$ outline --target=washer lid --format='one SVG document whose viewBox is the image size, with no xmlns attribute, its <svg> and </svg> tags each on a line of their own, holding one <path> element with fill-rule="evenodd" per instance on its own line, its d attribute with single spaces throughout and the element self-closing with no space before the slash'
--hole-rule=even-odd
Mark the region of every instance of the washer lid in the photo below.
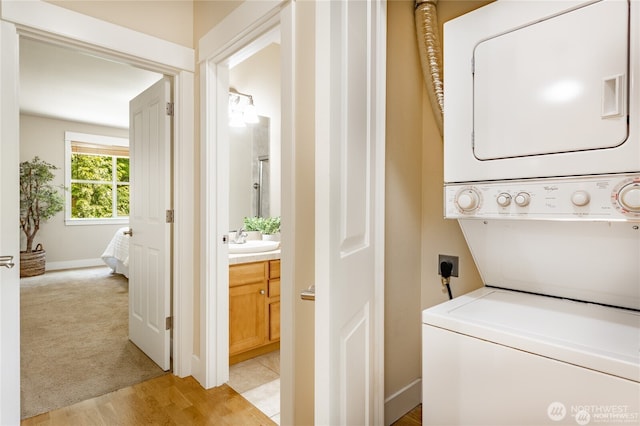
<svg viewBox="0 0 640 426">
<path fill-rule="evenodd" d="M 640 313 L 633 311 L 524 293 L 485 287 L 423 311 L 423 323 L 547 357 L 635 381 L 640 383 Z"/>
</svg>

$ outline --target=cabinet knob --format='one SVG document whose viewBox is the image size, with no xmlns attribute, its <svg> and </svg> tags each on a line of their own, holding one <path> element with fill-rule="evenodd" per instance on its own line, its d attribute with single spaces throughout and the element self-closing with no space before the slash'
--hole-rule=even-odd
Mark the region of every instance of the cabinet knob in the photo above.
<svg viewBox="0 0 640 426">
<path fill-rule="evenodd" d="M 265 293 L 265 290 L 263 289 L 261 289 L 259 293 L 262 295 L 266 294 Z"/>
</svg>

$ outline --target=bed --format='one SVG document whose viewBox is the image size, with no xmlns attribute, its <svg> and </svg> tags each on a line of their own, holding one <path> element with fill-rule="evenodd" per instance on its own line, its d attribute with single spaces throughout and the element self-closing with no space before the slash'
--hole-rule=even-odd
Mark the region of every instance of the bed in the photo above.
<svg viewBox="0 0 640 426">
<path fill-rule="evenodd" d="M 104 262 L 111 268 L 113 272 L 121 274 L 128 278 L 129 266 L 129 242 L 130 236 L 123 233 L 130 229 L 127 227 L 122 227 L 116 231 L 113 237 L 106 248 L 101 257 Z"/>
</svg>

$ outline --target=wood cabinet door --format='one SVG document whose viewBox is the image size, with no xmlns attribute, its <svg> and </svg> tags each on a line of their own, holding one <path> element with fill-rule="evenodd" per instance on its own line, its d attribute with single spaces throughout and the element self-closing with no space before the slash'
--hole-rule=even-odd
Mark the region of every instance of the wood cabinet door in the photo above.
<svg viewBox="0 0 640 426">
<path fill-rule="evenodd" d="M 263 282 L 229 287 L 229 354 L 233 355 L 243 351 L 257 347 L 265 343 L 266 338 L 265 333 L 265 286 Z"/>
<path fill-rule="evenodd" d="M 280 260 L 271 260 L 269 263 L 269 278 L 271 279 L 276 278 L 280 278 Z"/>
<path fill-rule="evenodd" d="M 270 343 L 275 342 L 280 340 L 280 260 L 271 260 L 269 266 L 268 297 L 269 297 L 267 310 L 268 316 L 267 320 L 268 326 L 268 338 Z"/>
<path fill-rule="evenodd" d="M 269 342 L 280 341 L 280 301 L 269 303 Z"/>
<path fill-rule="evenodd" d="M 229 268 L 229 284 L 231 287 L 241 285 L 252 283 L 263 282 L 265 281 L 267 273 L 267 262 L 254 262 L 250 263 L 231 265 Z"/>
</svg>

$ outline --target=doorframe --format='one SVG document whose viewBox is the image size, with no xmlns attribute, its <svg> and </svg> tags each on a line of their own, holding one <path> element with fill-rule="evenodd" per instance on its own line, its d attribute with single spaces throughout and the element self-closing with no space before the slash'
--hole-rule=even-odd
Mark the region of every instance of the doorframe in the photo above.
<svg viewBox="0 0 640 426">
<path fill-rule="evenodd" d="M 173 121 L 172 166 L 174 170 L 172 181 L 174 215 L 172 252 L 172 314 L 175 319 L 172 340 L 173 374 L 183 377 L 191 374 L 191 355 L 193 351 L 193 320 L 192 316 L 194 276 L 193 271 L 193 250 L 195 235 L 193 227 L 194 197 L 193 184 L 194 144 L 190 143 L 194 138 L 194 82 L 195 54 L 193 49 L 60 7 L 40 0 L 24 2 L 0 0 L 0 19 L 12 25 L 18 37 L 28 37 L 89 52 L 96 55 L 164 74 L 173 78 L 173 100 L 175 105 Z M 7 93 L 19 87 L 19 81 L 9 82 L 2 79 L 0 93 Z M 17 111 L 18 120 L 6 123 L 14 134 L 19 134 L 19 111 Z M 15 61 L 2 61 L 2 68 L 18 70 L 19 64 Z"/>
<path fill-rule="evenodd" d="M 201 39 L 198 45 L 200 74 L 201 124 L 200 152 L 201 156 L 201 227 L 202 233 L 200 306 L 201 314 L 199 358 L 194 357 L 194 365 L 200 364 L 198 380 L 207 388 L 225 383 L 229 376 L 228 354 L 229 336 L 228 263 L 228 248 L 222 241 L 229 230 L 228 203 L 229 179 L 227 125 L 229 75 L 229 59 L 268 32 L 279 25 L 281 37 L 281 164 L 281 215 L 282 219 L 281 308 L 281 419 L 284 424 L 292 423 L 294 399 L 293 362 L 293 314 L 294 310 L 293 277 L 295 254 L 293 233 L 294 227 L 294 168 L 295 54 L 295 1 L 283 0 L 266 0 L 259 2 L 245 2 L 240 5 Z"/>
<path fill-rule="evenodd" d="M 3 255 L 10 255 L 16 258 L 19 254 L 19 228 L 14 225 L 18 223 L 19 211 L 17 204 L 19 193 L 17 182 L 19 164 L 18 136 L 16 127 L 8 124 L 19 121 L 17 90 L 2 91 L 3 87 L 12 85 L 18 79 L 16 67 L 7 67 L 3 64 L 8 61 L 14 64 L 18 62 L 18 39 L 12 25 L 0 21 L 0 85 L 0 183 L 3 189 L 2 194 L 3 200 L 17 200 L 13 206 L 8 207 L 6 203 L 0 206 L 0 232 L 2 236 L 0 247 Z M 18 322 L 20 305 L 19 280 L 19 268 L 3 269 L 0 276 L 0 424 L 18 424 L 20 420 L 20 327 Z"/>
</svg>

